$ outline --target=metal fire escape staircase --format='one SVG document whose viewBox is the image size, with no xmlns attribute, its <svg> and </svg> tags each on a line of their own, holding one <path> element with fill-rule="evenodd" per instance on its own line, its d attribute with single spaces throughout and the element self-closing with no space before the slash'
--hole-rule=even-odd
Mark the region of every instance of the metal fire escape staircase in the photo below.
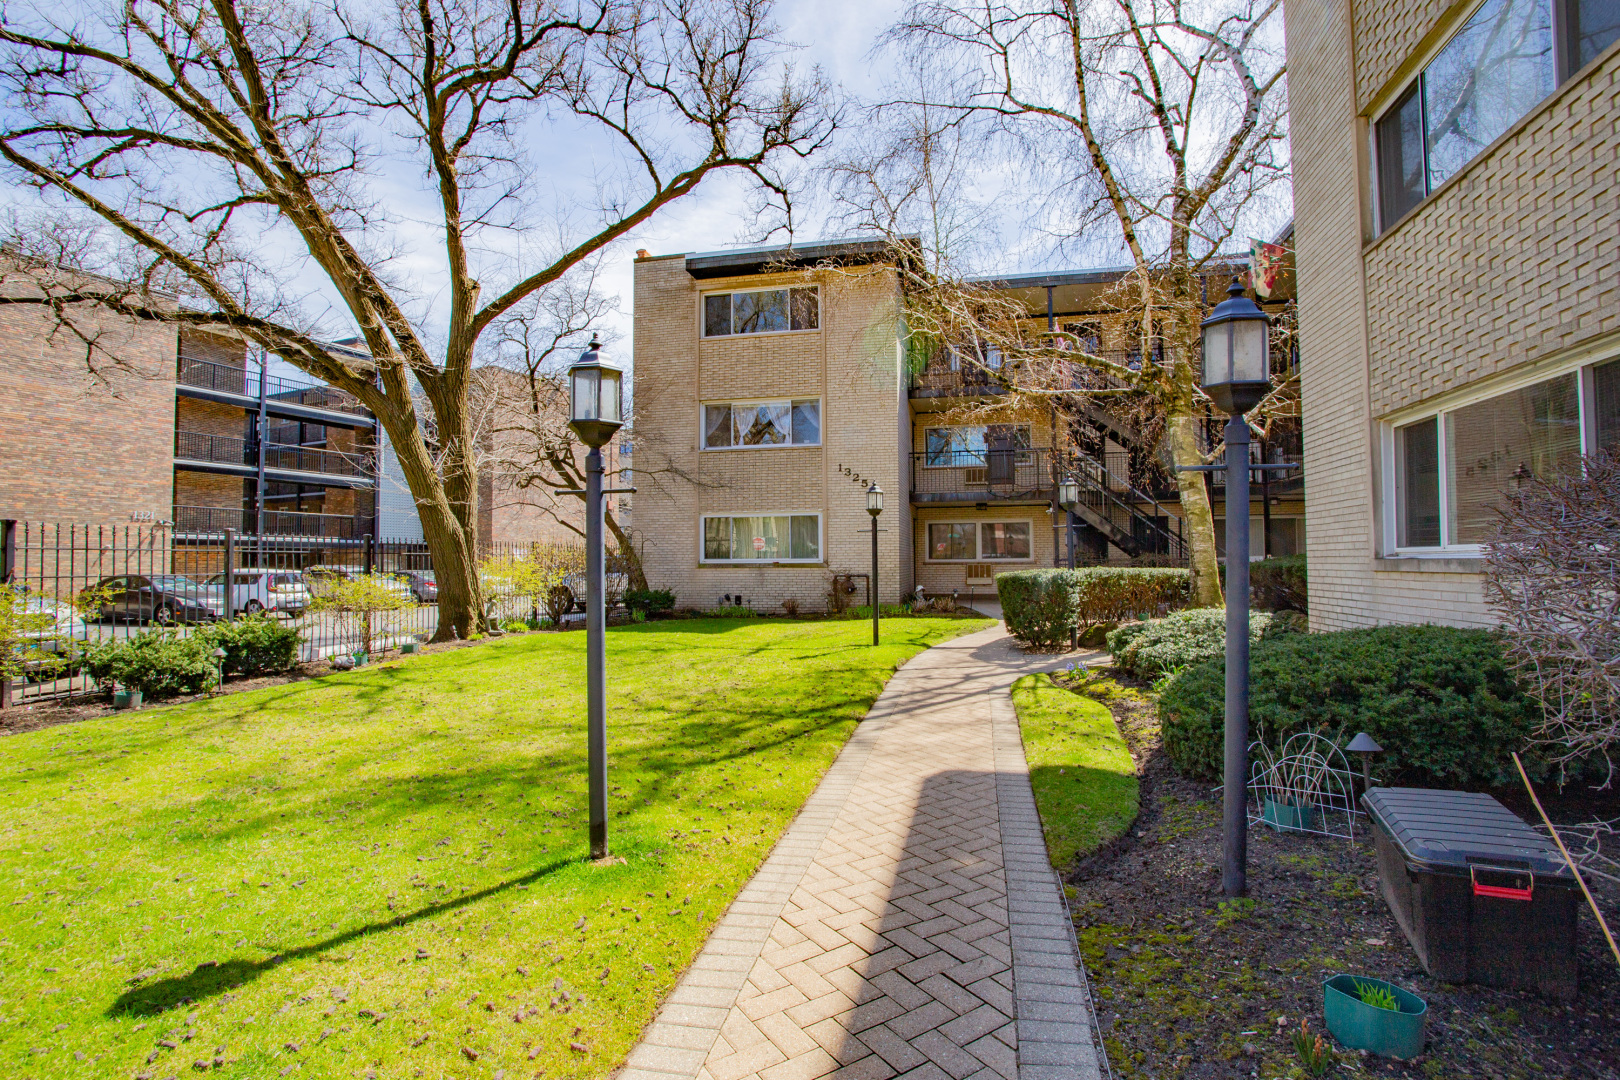
<svg viewBox="0 0 1620 1080">
<path fill-rule="evenodd" d="M 1079 484 L 1080 500 L 1074 511 L 1078 518 L 1098 531 L 1113 545 L 1133 558 L 1149 555 L 1163 555 L 1179 562 L 1185 560 L 1185 547 L 1179 526 L 1181 518 L 1172 514 L 1151 496 L 1135 488 L 1126 480 L 1112 472 L 1093 456 L 1082 451 L 1074 451 L 1065 463 L 1053 459 L 1057 477 L 1072 472 Z M 1152 510 L 1152 514 L 1142 512 L 1144 505 Z"/>
</svg>

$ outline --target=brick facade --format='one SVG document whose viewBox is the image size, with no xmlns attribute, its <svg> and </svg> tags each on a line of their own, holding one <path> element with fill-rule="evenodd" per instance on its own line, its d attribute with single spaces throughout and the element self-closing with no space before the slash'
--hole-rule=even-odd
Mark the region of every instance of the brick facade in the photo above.
<svg viewBox="0 0 1620 1080">
<path fill-rule="evenodd" d="M 1620 259 L 1620 139 L 1620 53 L 1613 47 L 1584 73 L 1566 83 L 1381 237 L 1373 236 L 1370 108 L 1400 89 L 1468 6 L 1391 0 L 1289 0 L 1287 15 L 1306 474 L 1311 479 L 1307 521 L 1313 627 L 1324 630 L 1388 622 L 1490 623 L 1481 592 L 1477 558 L 1394 558 L 1382 549 L 1381 421 L 1390 413 L 1502 374 L 1611 340 L 1620 328 L 1616 272 Z"/>
<path fill-rule="evenodd" d="M 874 479 L 887 495 L 880 523 L 879 589 L 883 602 L 895 602 L 913 587 L 911 514 L 906 466 L 911 437 L 900 351 L 897 279 L 892 270 L 879 267 L 753 275 L 700 281 L 687 274 L 683 256 L 637 259 L 635 270 L 636 533 L 642 542 L 649 585 L 675 591 L 679 605 L 707 608 L 729 593 L 759 610 L 775 610 L 785 598 L 796 600 L 807 610 L 822 610 L 833 573 L 868 573 L 871 562 L 865 487 Z M 817 513 L 822 521 L 822 559 L 816 564 L 705 565 L 700 562 L 702 514 Z M 700 451 L 700 405 L 706 401 L 820 398 L 822 442 L 818 447 L 769 447 Z M 701 339 L 698 314 L 703 293 L 813 283 L 820 287 L 819 330 Z"/>
</svg>

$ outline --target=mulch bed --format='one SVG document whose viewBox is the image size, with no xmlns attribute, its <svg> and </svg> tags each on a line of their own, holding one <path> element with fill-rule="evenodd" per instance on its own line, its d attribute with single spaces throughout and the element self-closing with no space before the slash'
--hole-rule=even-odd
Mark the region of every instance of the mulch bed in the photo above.
<svg viewBox="0 0 1620 1080">
<path fill-rule="evenodd" d="M 1580 993 L 1569 1006 L 1528 993 L 1438 982 L 1425 973 L 1381 896 L 1371 839 L 1343 840 L 1250 828 L 1248 854 L 1249 897 L 1229 902 L 1220 894 L 1220 794 L 1207 782 L 1188 781 L 1175 774 L 1159 747 L 1151 704 L 1111 694 L 1110 705 L 1137 758 L 1142 784 L 1142 816 L 1126 836 L 1067 871 L 1075 922 L 1112 1068 L 1118 1077 L 1262 1078 L 1306 1076 L 1291 1039 L 1302 1019 L 1324 1036 L 1322 982 L 1336 973 L 1364 974 L 1396 983 L 1429 1001 L 1428 1046 L 1419 1059 L 1403 1063 L 1340 1049 L 1326 1075 L 1435 1078 L 1620 1077 L 1620 972 L 1585 904 L 1579 920 Z M 1542 796 L 1555 824 L 1620 814 L 1620 796 L 1576 793 L 1564 798 Z M 1620 889 L 1596 889 L 1610 926 L 1620 932 Z M 1521 792 L 1497 795 L 1522 817 L 1531 812 Z"/>
</svg>

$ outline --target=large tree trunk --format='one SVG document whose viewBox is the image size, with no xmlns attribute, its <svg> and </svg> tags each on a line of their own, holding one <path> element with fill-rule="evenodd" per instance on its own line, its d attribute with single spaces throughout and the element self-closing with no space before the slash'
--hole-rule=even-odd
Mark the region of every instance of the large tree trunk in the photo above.
<svg viewBox="0 0 1620 1080">
<path fill-rule="evenodd" d="M 1212 511 L 1203 472 L 1177 471 L 1176 477 L 1184 525 L 1183 539 L 1189 550 L 1190 601 L 1193 607 L 1222 607 L 1224 602 L 1219 573 Z M 1204 464 L 1197 437 L 1197 417 L 1179 409 L 1168 418 L 1173 462 L 1178 466 Z"/>
<path fill-rule="evenodd" d="M 640 554 L 635 548 L 630 537 L 615 520 L 612 514 L 604 512 L 604 523 L 615 539 L 629 576 L 629 589 L 644 590 L 648 587 Z"/>
</svg>

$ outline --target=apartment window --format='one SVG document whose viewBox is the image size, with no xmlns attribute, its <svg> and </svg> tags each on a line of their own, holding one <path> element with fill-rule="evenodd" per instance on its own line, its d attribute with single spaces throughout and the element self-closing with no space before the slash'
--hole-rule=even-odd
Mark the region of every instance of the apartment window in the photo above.
<svg viewBox="0 0 1620 1080">
<path fill-rule="evenodd" d="M 821 430 L 818 398 L 761 402 L 704 404 L 703 409 L 703 448 L 710 449 L 791 445 L 819 445 Z"/>
<path fill-rule="evenodd" d="M 705 295 L 704 300 L 704 337 L 746 334 L 814 330 L 819 328 L 819 296 L 817 286 L 808 286 Z"/>
<path fill-rule="evenodd" d="M 764 515 L 711 516 L 703 517 L 703 562 L 776 562 L 795 561 L 814 562 L 820 560 L 820 516 L 815 514 L 770 514 Z"/>
<path fill-rule="evenodd" d="M 1380 228 L 1389 228 L 1552 92 L 1556 84 L 1602 52 L 1620 35 L 1620 7 L 1611 0 L 1486 0 L 1376 123 L 1374 139 L 1378 163 Z"/>
<path fill-rule="evenodd" d="M 1025 424 L 1000 424 L 929 428 L 925 429 L 925 467 L 960 467 L 985 465 L 989 450 L 1004 450 L 1027 451 L 1031 445 L 1031 427 Z"/>
<path fill-rule="evenodd" d="M 1576 371 L 1448 409 L 1392 429 L 1393 535 L 1395 548 L 1416 550 L 1458 548 L 1472 552 L 1492 538 L 1503 495 L 1514 491 L 1527 479 L 1554 477 L 1580 468 L 1581 454 L 1620 443 L 1620 361 L 1590 369 L 1588 414 L 1592 417 L 1589 432 L 1582 431 L 1582 373 Z"/>
<path fill-rule="evenodd" d="M 932 522 L 927 525 L 928 560 L 936 562 L 1028 561 L 1032 558 L 1032 527 L 1029 521 L 1007 522 Z"/>
</svg>

